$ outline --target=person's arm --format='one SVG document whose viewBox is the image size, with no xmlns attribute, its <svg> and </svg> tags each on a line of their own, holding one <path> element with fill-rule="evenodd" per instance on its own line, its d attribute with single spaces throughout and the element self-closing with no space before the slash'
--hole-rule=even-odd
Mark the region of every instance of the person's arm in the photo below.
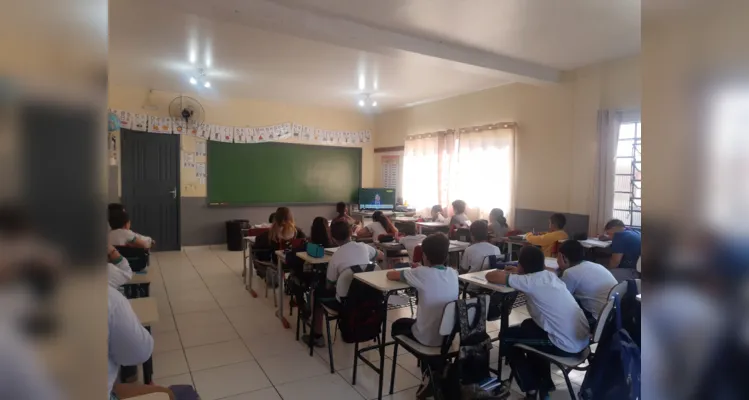
<svg viewBox="0 0 749 400">
<path fill-rule="evenodd" d="M 509 273 L 503 270 L 494 270 L 489 272 L 485 276 L 486 280 L 491 283 L 498 284 L 507 285 L 508 281 Z"/>
<path fill-rule="evenodd" d="M 558 240 L 552 235 L 548 234 L 538 235 L 530 234 L 526 236 L 526 240 L 531 244 L 541 246 L 548 246 L 552 244 Z"/>
<path fill-rule="evenodd" d="M 328 288 L 332 288 L 336 287 L 337 280 L 338 278 L 338 272 L 337 268 L 329 263 L 326 273 L 326 277 L 327 283 Z"/>
<path fill-rule="evenodd" d="M 140 323 L 131 306 L 123 296 L 114 306 L 109 325 L 109 357 L 119 365 L 137 365 L 141 364 L 150 358 L 153 351 L 153 339 L 151 335 Z"/>
<path fill-rule="evenodd" d="M 469 270 L 470 266 L 470 258 L 469 260 L 470 252 L 468 247 L 463 253 L 463 255 L 460 261 L 460 267 L 461 271 L 465 271 Z"/>
<path fill-rule="evenodd" d="M 372 237 L 373 233 L 367 226 L 362 226 L 357 229 L 356 233 L 357 237 L 362 238 L 367 238 Z"/>
<path fill-rule="evenodd" d="M 111 287 L 117 288 L 127 283 L 131 280 L 132 276 L 132 269 L 131 271 L 128 265 L 128 271 L 120 268 L 111 263 L 107 263 L 108 273 L 108 282 Z"/>
<path fill-rule="evenodd" d="M 401 271 L 395 270 L 389 270 L 386 275 L 387 279 L 393 281 L 400 281 L 404 279 L 404 277 Z"/>
<path fill-rule="evenodd" d="M 573 294 L 574 295 L 578 285 L 578 279 L 576 279 L 573 275 L 573 274 L 562 272 L 558 273 L 558 275 L 560 278 L 565 284 L 569 292 Z"/>
<path fill-rule="evenodd" d="M 623 256 L 623 253 L 613 253 L 610 258 L 608 266 L 608 269 L 613 269 L 618 268 Z"/>
<path fill-rule="evenodd" d="M 615 233 L 612 238 L 611 251 L 611 256 L 607 268 L 611 270 L 619 267 L 623 256 L 625 245 L 621 235 Z"/>
</svg>

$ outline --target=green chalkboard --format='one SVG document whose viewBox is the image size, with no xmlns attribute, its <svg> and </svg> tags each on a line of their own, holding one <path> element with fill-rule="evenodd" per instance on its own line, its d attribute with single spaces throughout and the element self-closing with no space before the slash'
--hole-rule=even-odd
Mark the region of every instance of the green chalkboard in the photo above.
<svg viewBox="0 0 749 400">
<path fill-rule="evenodd" d="M 313 203 L 334 203 L 340 201 L 355 202 L 361 181 L 361 148 L 353 148 L 277 143 L 238 144 L 209 141 L 207 146 L 207 193 L 209 205 L 243 205 Z"/>
</svg>

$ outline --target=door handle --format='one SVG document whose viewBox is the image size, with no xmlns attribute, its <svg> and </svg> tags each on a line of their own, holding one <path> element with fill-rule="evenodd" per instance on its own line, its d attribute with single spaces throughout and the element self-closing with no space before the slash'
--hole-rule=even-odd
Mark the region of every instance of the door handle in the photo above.
<svg viewBox="0 0 749 400">
<path fill-rule="evenodd" d="M 168 192 L 172 194 L 174 199 L 176 199 L 176 193 L 177 195 L 176 186 L 172 191 Z"/>
</svg>

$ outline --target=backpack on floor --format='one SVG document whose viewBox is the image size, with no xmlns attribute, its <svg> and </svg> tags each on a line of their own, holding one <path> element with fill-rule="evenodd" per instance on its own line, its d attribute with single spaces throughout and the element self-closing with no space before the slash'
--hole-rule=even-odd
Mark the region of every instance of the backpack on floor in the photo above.
<svg viewBox="0 0 749 400">
<path fill-rule="evenodd" d="M 200 400 L 200 397 L 193 387 L 194 386 L 188 385 L 173 385 L 168 388 L 173 392 L 176 400 Z"/>
<path fill-rule="evenodd" d="M 374 340 L 380 335 L 384 316 L 385 299 L 382 292 L 354 278 L 348 291 L 348 295 L 344 301 L 341 309 L 339 327 L 343 341 L 347 343 L 359 343 Z M 369 264 L 363 268 L 359 265 L 351 267 L 353 273 L 367 272 L 375 270 L 376 264 Z"/>
<path fill-rule="evenodd" d="M 635 400 L 641 398 L 641 369 L 640 346 L 633 338 L 629 331 L 635 329 L 631 321 L 625 324 L 624 315 L 633 318 L 634 310 L 628 310 L 626 304 L 632 304 L 627 298 L 634 298 L 638 292 L 636 285 L 632 279 L 624 296 L 615 295 L 614 308 L 607 321 L 598 321 L 606 324 L 602 336 L 581 387 L 580 398 L 586 400 L 604 399 L 611 400 Z M 637 326 L 635 330 L 639 333 L 641 327 Z"/>
</svg>

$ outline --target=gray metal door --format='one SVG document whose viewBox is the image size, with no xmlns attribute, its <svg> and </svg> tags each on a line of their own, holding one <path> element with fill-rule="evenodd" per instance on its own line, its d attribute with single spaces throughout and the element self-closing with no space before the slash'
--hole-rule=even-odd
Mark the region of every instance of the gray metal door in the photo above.
<svg viewBox="0 0 749 400">
<path fill-rule="evenodd" d="M 121 143 L 122 163 L 122 201 L 130 216 L 132 228 L 135 232 L 152 237 L 156 242 L 155 250 L 180 250 L 180 221 L 179 212 L 180 194 L 179 190 L 180 152 L 179 136 L 138 132 L 123 129 Z"/>
</svg>

